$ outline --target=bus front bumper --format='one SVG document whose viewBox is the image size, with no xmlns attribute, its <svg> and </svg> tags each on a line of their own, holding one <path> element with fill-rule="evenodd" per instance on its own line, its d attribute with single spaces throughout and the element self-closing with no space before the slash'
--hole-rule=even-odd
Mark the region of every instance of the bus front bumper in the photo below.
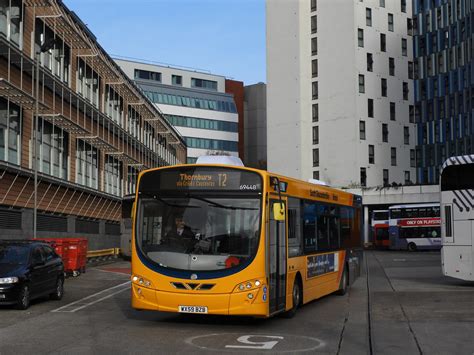
<svg viewBox="0 0 474 355">
<path fill-rule="evenodd" d="M 196 306 L 207 307 L 207 314 L 225 315 L 268 316 L 268 295 L 263 293 L 263 288 L 258 288 L 247 292 L 243 292 L 218 294 L 188 293 L 171 292 L 149 289 L 132 284 L 132 307 L 137 309 L 179 313 L 179 306 Z"/>
</svg>

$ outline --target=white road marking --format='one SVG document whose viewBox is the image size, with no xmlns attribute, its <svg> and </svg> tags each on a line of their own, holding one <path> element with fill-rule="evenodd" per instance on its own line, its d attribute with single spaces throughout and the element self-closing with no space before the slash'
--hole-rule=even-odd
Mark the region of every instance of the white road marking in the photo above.
<svg viewBox="0 0 474 355">
<path fill-rule="evenodd" d="M 85 308 L 92 305 L 109 298 L 124 291 L 129 290 L 130 281 L 114 286 L 83 298 L 79 300 L 53 310 L 50 312 L 61 313 L 72 313 Z M 116 291 L 100 298 L 94 299 L 98 296 L 102 295 L 118 288 L 122 288 L 118 291 Z M 83 303 L 89 300 L 90 302 Z"/>
</svg>

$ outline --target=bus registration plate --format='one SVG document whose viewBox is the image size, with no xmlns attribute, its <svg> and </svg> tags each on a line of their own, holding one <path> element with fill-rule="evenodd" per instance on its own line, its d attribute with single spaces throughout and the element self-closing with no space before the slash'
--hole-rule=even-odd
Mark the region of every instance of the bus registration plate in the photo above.
<svg viewBox="0 0 474 355">
<path fill-rule="evenodd" d="M 179 312 L 182 313 L 208 313 L 208 308 L 203 306 L 179 306 Z"/>
</svg>

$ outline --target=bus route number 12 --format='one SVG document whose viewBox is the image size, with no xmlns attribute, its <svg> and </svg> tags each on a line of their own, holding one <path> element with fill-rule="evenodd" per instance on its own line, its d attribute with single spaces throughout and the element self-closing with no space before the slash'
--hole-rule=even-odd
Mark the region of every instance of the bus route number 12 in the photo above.
<svg viewBox="0 0 474 355">
<path fill-rule="evenodd" d="M 223 173 L 219 173 L 218 176 L 218 181 L 219 187 L 226 187 L 227 181 L 227 174 Z"/>
</svg>

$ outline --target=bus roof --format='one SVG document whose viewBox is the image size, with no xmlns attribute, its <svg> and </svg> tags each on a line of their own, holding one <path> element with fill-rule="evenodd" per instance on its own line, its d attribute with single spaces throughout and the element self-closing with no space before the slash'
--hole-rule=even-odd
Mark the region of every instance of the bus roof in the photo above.
<svg viewBox="0 0 474 355">
<path fill-rule="evenodd" d="M 440 205 L 440 203 L 426 203 L 422 204 L 414 204 L 398 205 L 394 205 L 389 207 L 389 209 L 402 208 L 412 208 L 431 207 L 439 207 Z"/>
<path fill-rule="evenodd" d="M 340 197 L 342 201 L 338 202 L 334 200 L 330 202 L 343 205 L 361 204 L 362 197 L 360 196 L 344 190 L 321 184 L 315 182 L 309 182 L 269 172 L 269 171 L 242 166 L 235 166 L 224 164 L 180 164 L 171 166 L 157 167 L 141 171 L 139 175 L 139 181 L 142 175 L 153 171 L 177 168 L 206 167 L 215 167 L 235 169 L 251 171 L 270 177 L 276 177 L 284 182 L 291 182 L 293 185 L 292 189 L 294 189 L 299 194 L 306 192 L 311 196 L 311 189 L 317 189 L 318 191 L 323 193 L 323 195 L 312 196 L 308 199 L 319 200 L 323 200 L 330 199 L 326 196 L 324 196 L 324 192 L 331 193 Z"/>
<path fill-rule="evenodd" d="M 442 171 L 449 166 L 456 165 L 474 164 L 474 155 L 464 155 L 460 156 L 454 156 L 447 159 L 444 163 L 440 172 L 441 175 Z"/>
</svg>

